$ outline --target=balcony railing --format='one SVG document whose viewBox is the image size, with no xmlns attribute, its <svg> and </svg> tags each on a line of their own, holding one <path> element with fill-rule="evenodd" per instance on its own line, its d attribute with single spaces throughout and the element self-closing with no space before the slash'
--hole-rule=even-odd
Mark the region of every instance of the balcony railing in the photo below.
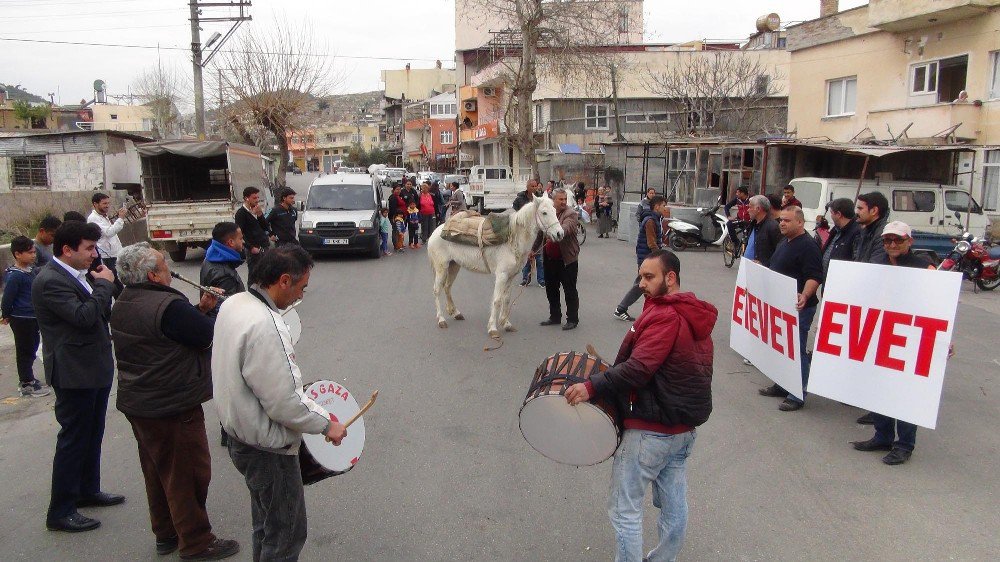
<svg viewBox="0 0 1000 562">
<path fill-rule="evenodd" d="M 980 125 L 982 117 L 982 108 L 971 103 L 942 103 L 928 106 L 870 111 L 868 115 L 868 126 L 878 137 L 891 131 L 893 136 L 900 136 L 906 128 L 905 137 L 912 139 L 939 136 L 943 137 L 950 129 L 954 128 L 954 136 L 963 139 L 977 139 L 981 134 Z"/>
</svg>

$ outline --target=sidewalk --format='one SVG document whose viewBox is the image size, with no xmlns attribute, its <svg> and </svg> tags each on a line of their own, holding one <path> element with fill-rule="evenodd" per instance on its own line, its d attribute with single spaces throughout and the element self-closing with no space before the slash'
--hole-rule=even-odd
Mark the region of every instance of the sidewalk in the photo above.
<svg viewBox="0 0 1000 562">
<path fill-rule="evenodd" d="M 0 326 L 0 422 L 18 418 L 24 418 L 43 413 L 51 412 L 55 399 L 54 393 L 44 397 L 24 397 L 20 396 L 15 360 L 15 352 L 13 336 L 9 326 Z M 44 380 L 43 366 L 41 360 L 36 360 L 34 367 L 35 371 L 35 377 L 39 380 Z"/>
</svg>

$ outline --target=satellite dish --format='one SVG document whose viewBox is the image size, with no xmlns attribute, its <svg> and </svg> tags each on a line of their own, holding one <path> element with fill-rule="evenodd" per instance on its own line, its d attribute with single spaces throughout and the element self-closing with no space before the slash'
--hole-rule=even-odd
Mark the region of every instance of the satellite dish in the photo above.
<svg viewBox="0 0 1000 562">
<path fill-rule="evenodd" d="M 106 87 L 106 83 L 102 80 L 98 79 L 94 81 L 93 86 L 94 90 L 98 92 L 104 91 Z"/>
</svg>

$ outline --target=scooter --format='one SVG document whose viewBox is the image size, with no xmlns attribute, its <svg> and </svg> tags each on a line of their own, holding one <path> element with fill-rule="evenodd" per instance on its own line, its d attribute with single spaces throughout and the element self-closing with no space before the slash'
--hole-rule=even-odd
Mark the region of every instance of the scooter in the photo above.
<svg viewBox="0 0 1000 562">
<path fill-rule="evenodd" d="M 990 291 L 1000 286 L 1000 246 L 988 248 L 977 238 L 966 231 L 957 242 L 954 248 L 937 268 L 941 270 L 962 272 L 964 277 L 974 283 L 979 289 Z"/>
<path fill-rule="evenodd" d="M 698 208 L 697 210 L 701 218 L 699 225 L 679 218 L 670 218 L 667 223 L 668 231 L 668 243 L 671 250 L 682 251 L 690 247 L 706 248 L 710 246 L 721 246 L 727 235 L 726 225 L 727 219 L 718 211 L 722 205 L 717 205 L 711 208 Z"/>
</svg>

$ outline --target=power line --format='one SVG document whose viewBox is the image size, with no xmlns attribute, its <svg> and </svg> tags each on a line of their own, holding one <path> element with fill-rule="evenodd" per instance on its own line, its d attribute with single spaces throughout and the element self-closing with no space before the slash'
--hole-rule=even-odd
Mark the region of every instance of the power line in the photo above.
<svg viewBox="0 0 1000 562">
<path fill-rule="evenodd" d="M 24 16 L 4 16 L 3 20 L 17 20 L 30 19 L 53 18 L 68 18 L 87 19 L 95 17 L 112 16 L 120 17 L 125 16 L 131 16 L 135 14 L 154 13 L 161 13 L 166 12 L 179 13 L 178 9 L 156 9 L 152 10 L 133 10 L 126 13 L 118 12 L 78 13 L 46 14 L 39 14 Z"/>
<path fill-rule="evenodd" d="M 31 39 L 0 37 L 0 41 L 65 45 L 145 49 L 154 50 L 154 49 L 189 52 L 191 48 L 158 46 L 85 42 L 63 41 Z M 328 57 L 348 59 L 404 61 L 417 61 L 436 62 L 443 59 L 420 58 L 414 57 L 386 57 L 350 55 L 334 55 L 319 53 L 289 53 L 267 52 L 252 52 L 236 50 L 222 50 L 221 52 L 229 53 L 256 54 L 284 56 L 297 56 Z"/>
<path fill-rule="evenodd" d="M 61 0 L 53 2 L 47 2 L 40 0 L 33 0 L 30 2 L 24 2 L 24 0 L 14 0 L 9 2 L 0 0 L 0 8 L 7 7 L 19 7 L 42 8 L 50 6 L 56 6 L 69 5 L 76 6 L 82 4 L 113 4 L 129 2 L 148 2 L 148 0 L 87 0 L 68 2 Z"/>
<path fill-rule="evenodd" d="M 33 34 L 48 33 L 73 33 L 99 31 L 118 30 L 146 29 L 155 28 L 187 27 L 187 24 L 168 24 L 166 25 L 134 26 L 120 27 L 73 29 L 65 29 L 59 30 L 49 29 L 40 31 L 10 32 L 15 35 Z"/>
</svg>

